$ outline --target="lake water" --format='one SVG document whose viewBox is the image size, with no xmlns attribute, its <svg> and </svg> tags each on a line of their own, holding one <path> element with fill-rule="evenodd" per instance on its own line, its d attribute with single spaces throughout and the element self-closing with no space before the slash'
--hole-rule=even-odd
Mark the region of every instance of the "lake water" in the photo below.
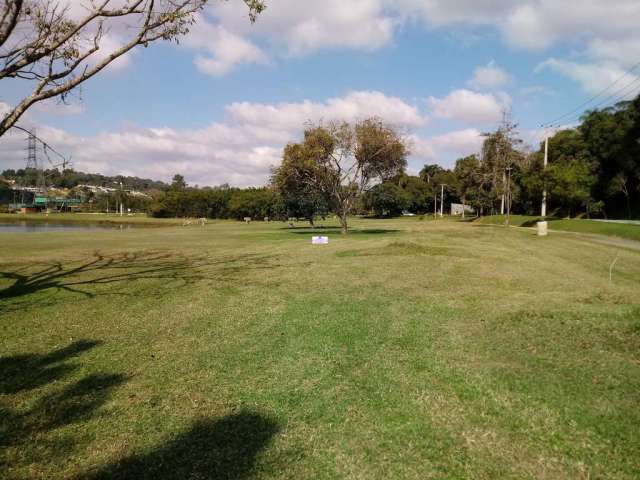
<svg viewBox="0 0 640 480">
<path fill-rule="evenodd" d="M 126 229 L 132 228 L 132 224 L 111 224 L 89 223 L 37 222 L 20 221 L 15 222 L 0 222 L 0 233 L 48 232 L 65 231 L 80 231 L 103 230 Z"/>
</svg>

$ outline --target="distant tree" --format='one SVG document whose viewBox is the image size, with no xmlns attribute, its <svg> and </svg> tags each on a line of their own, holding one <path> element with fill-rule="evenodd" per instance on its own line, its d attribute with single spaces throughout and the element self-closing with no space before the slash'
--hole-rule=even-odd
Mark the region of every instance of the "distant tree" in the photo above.
<svg viewBox="0 0 640 480">
<path fill-rule="evenodd" d="M 263 187 L 259 188 L 238 189 L 233 192 L 229 200 L 228 210 L 230 217 L 240 220 L 246 217 L 260 220 L 266 217 L 275 218 L 281 216 L 282 207 L 280 198 L 273 189 Z"/>
<path fill-rule="evenodd" d="M 517 125 L 511 122 L 506 112 L 498 129 L 492 132 L 486 133 L 482 148 L 481 159 L 483 171 L 490 181 L 491 191 L 495 201 L 500 200 L 500 213 L 505 214 L 505 207 L 509 212 L 512 195 L 512 184 L 509 180 L 509 176 L 512 169 L 519 164 L 522 159 L 522 154 L 518 149 L 522 143 L 517 131 Z"/>
<path fill-rule="evenodd" d="M 578 208 L 584 207 L 586 212 L 589 203 L 592 202 L 591 189 L 596 179 L 593 173 L 593 168 L 591 164 L 581 159 L 573 158 L 563 162 L 554 164 L 548 167 L 550 175 L 551 189 L 551 195 L 565 206 L 570 217 Z"/>
<path fill-rule="evenodd" d="M 455 188 L 461 203 L 471 205 L 479 211 L 483 210 L 486 198 L 485 185 L 485 179 L 478 156 L 474 154 L 457 160 L 453 172 L 456 178 Z"/>
<path fill-rule="evenodd" d="M 425 213 L 432 210 L 435 186 L 416 176 L 404 175 L 400 175 L 397 179 L 397 184 L 403 191 L 407 203 L 405 209 L 413 213 Z"/>
<path fill-rule="evenodd" d="M 436 175 L 444 170 L 440 165 L 434 164 L 426 164 L 421 170 L 419 174 L 420 178 L 424 181 L 429 184 Z"/>
<path fill-rule="evenodd" d="M 0 120 L 0 137 L 19 120 L 24 113 L 35 103 L 51 98 L 58 98 L 64 101 L 69 93 L 83 82 L 96 75 L 112 62 L 139 45 L 145 46 L 159 40 L 177 41 L 180 36 L 188 32 L 195 19 L 194 15 L 206 5 L 206 0 L 90 0 L 73 2 L 79 4 L 81 14 L 75 14 L 70 5 L 56 0 L 4 0 L 0 4 L 0 79 L 22 79 L 25 85 L 21 89 L 31 91 Z M 129 36 L 123 43 L 110 51 L 105 51 L 105 35 L 110 29 L 121 27 Z M 266 7 L 261 0 L 243 0 L 248 5 L 251 22 Z"/>
<path fill-rule="evenodd" d="M 297 170 L 295 177 L 303 189 L 307 188 L 321 195 L 338 215 L 343 233 L 348 232 L 348 217 L 356 206 L 358 197 L 377 183 L 390 179 L 404 171 L 408 151 L 404 141 L 396 131 L 378 119 L 373 118 L 357 122 L 353 125 L 343 122 L 334 122 L 324 125 L 309 126 L 304 133 L 303 143 L 288 145 L 285 149 L 285 157 L 292 156 L 298 157 L 291 163 Z"/>
<path fill-rule="evenodd" d="M 610 108 L 590 112 L 583 117 L 581 125 L 577 129 L 594 165 L 597 178 L 593 188 L 593 196 L 605 201 L 606 209 L 611 216 L 631 216 L 640 214 L 640 95 L 632 101 L 622 102 Z M 625 178 L 624 186 L 628 195 L 621 190 L 622 186 L 620 179 Z"/>
<path fill-rule="evenodd" d="M 407 193 L 399 186 L 392 182 L 386 182 L 375 186 L 363 194 L 363 205 L 365 209 L 372 211 L 378 216 L 396 216 L 400 214 L 409 207 L 410 204 Z"/>
<path fill-rule="evenodd" d="M 576 213 L 578 209 L 583 208 L 586 213 L 589 205 L 594 203 L 592 189 L 596 181 L 596 165 L 580 131 L 573 129 L 566 129 L 557 132 L 554 136 L 549 139 L 549 164 L 546 170 L 542 168 L 541 153 L 537 154 L 541 157 L 535 162 L 536 170 L 527 172 L 532 178 L 525 179 L 526 187 L 535 189 L 541 193 L 542 188 L 546 188 L 549 194 L 549 205 L 555 207 L 569 215 Z"/>
<path fill-rule="evenodd" d="M 631 217 L 631 205 L 630 198 L 629 181 L 627 177 L 624 173 L 620 172 L 614 176 L 610 183 L 610 187 L 609 192 L 615 195 L 620 193 L 623 194 L 626 200 L 627 212 L 627 218 L 630 219 Z"/>
<path fill-rule="evenodd" d="M 299 153 L 300 145 L 290 145 L 285 148 L 282 164 L 272 172 L 271 181 L 271 186 L 280 195 L 287 217 L 305 218 L 313 227 L 315 215 L 326 215 L 328 208 L 328 199 L 309 182 L 303 180 L 312 172 L 308 172 L 304 162 L 306 161 L 304 156 Z"/>
<path fill-rule="evenodd" d="M 185 189 L 186 189 L 187 185 L 183 175 L 178 174 L 174 174 L 171 185 L 171 190 L 176 191 L 181 191 Z"/>
<path fill-rule="evenodd" d="M 0 205 L 2 204 L 6 204 L 11 203 L 12 199 L 13 190 L 4 182 L 0 182 Z"/>
<path fill-rule="evenodd" d="M 44 171 L 47 186 L 59 188 L 73 188 L 79 185 L 90 185 L 104 187 L 113 187 L 115 183 L 123 182 L 129 189 L 144 191 L 151 190 L 166 190 L 170 186 L 163 182 L 128 176 L 105 176 L 105 175 L 80 172 L 68 168 L 63 171 L 56 169 L 48 169 Z M 37 175 L 32 171 L 27 171 L 23 169 L 5 171 L 12 173 L 8 178 L 17 180 L 20 185 L 35 186 L 36 179 Z"/>
</svg>

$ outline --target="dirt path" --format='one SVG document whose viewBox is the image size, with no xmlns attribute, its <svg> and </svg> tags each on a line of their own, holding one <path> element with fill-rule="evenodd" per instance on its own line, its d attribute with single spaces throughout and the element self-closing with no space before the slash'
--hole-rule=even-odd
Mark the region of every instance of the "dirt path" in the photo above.
<svg viewBox="0 0 640 480">
<path fill-rule="evenodd" d="M 549 235 L 559 234 L 568 235 L 577 238 L 600 244 L 640 251 L 640 241 L 616 237 L 594 234 L 576 232 L 572 232 L 561 230 L 553 230 L 549 229 Z M 535 231 L 536 227 L 515 227 L 518 228 L 526 228 Z"/>
</svg>

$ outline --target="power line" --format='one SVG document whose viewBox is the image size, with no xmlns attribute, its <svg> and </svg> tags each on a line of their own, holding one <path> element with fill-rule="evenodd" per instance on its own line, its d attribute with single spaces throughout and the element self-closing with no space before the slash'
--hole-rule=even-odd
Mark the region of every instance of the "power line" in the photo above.
<svg viewBox="0 0 640 480">
<path fill-rule="evenodd" d="M 602 101 L 594 106 L 594 109 L 608 102 L 612 99 L 614 99 L 614 104 L 623 99 L 627 97 L 633 91 L 640 86 L 640 77 L 637 77 L 630 82 L 626 84 L 620 89 L 616 90 L 614 93 L 607 97 Z M 619 93 L 624 92 L 621 94 Z"/>
<path fill-rule="evenodd" d="M 13 125 L 12 127 L 22 131 L 26 133 L 42 144 L 44 149 L 45 155 L 49 161 L 52 166 L 55 166 L 49 157 L 47 151 L 50 151 L 62 159 L 62 163 L 63 169 L 72 162 L 52 147 L 46 142 L 37 136 L 36 137 L 35 133 L 17 125 Z"/>
<path fill-rule="evenodd" d="M 581 109 L 600 97 L 617 84 L 624 78 L 628 75 L 632 73 L 636 68 L 640 67 L 640 61 L 635 64 L 629 69 L 607 86 L 595 95 L 590 98 L 576 107 L 572 110 L 560 116 L 545 124 L 542 124 L 541 127 L 548 127 L 552 126 L 558 122 L 558 121 L 570 116 Z"/>
<path fill-rule="evenodd" d="M 623 100 L 640 92 L 640 77 L 638 77 L 633 80 L 622 87 L 592 107 L 594 110 L 608 103 L 612 106 Z M 573 116 L 561 123 L 563 124 L 569 124 L 580 119 L 583 115 L 581 112 L 579 115 Z M 549 127 L 561 127 L 560 123 L 552 125 L 546 125 Z M 638 90 L 638 92 L 634 91 Z"/>
</svg>

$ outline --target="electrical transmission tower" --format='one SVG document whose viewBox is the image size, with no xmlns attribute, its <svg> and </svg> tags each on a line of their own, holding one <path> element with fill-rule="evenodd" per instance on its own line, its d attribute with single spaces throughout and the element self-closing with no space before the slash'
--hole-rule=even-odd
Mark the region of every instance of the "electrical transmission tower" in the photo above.
<svg viewBox="0 0 640 480">
<path fill-rule="evenodd" d="M 28 169 L 30 168 L 37 169 L 36 139 L 35 132 L 29 132 L 28 137 L 27 161 L 26 168 Z"/>
<path fill-rule="evenodd" d="M 27 144 L 28 142 L 27 151 L 26 171 L 32 170 L 36 174 L 35 182 L 35 186 L 41 194 L 46 192 L 46 188 L 43 169 L 38 165 L 37 152 L 37 138 L 35 134 L 35 130 L 28 132 Z"/>
</svg>

